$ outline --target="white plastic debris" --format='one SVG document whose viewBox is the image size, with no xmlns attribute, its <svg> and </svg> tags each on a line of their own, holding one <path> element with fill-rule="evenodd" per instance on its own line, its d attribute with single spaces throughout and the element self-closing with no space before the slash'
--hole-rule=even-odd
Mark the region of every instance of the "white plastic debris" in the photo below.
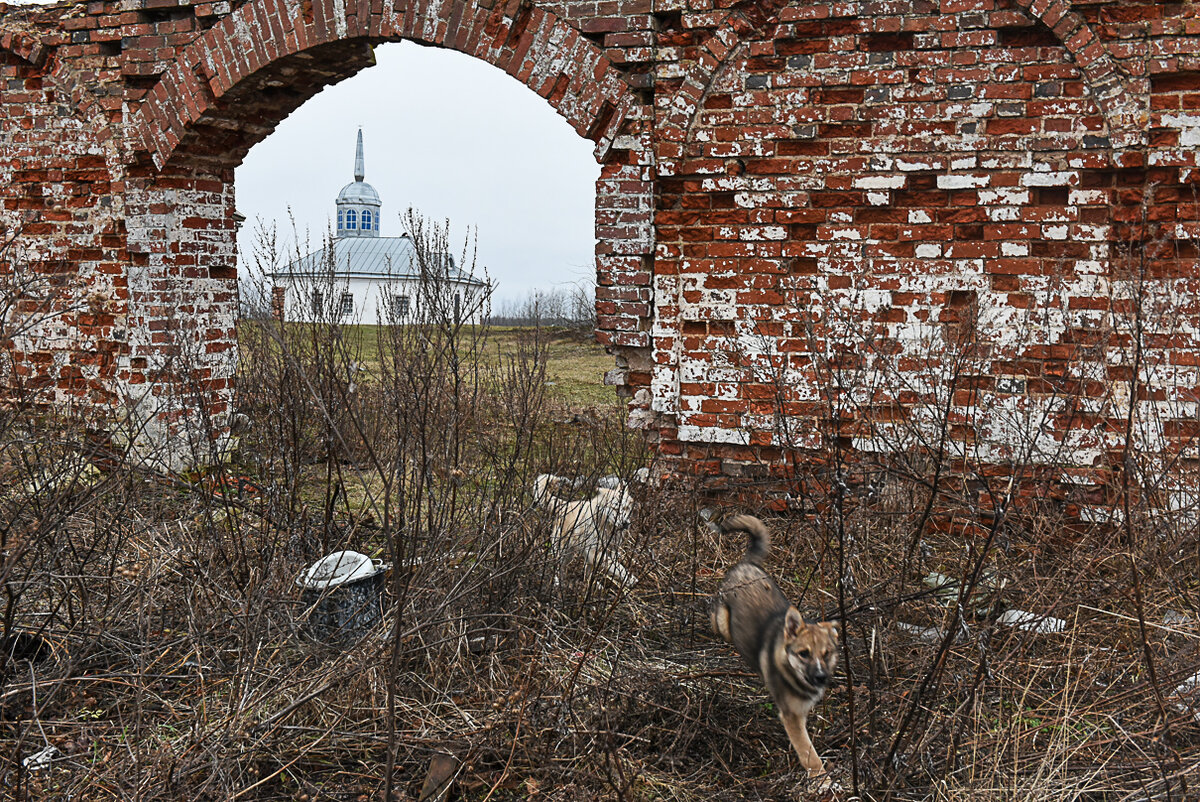
<svg viewBox="0 0 1200 802">
<path fill-rule="evenodd" d="M 1192 621 L 1191 617 L 1183 613 L 1173 610 L 1169 610 L 1164 613 L 1162 621 L 1163 625 L 1168 626 L 1177 626 L 1186 624 Z"/>
<path fill-rule="evenodd" d="M 1066 628 L 1066 621 L 1052 616 L 1011 608 L 1003 612 L 998 619 L 998 623 L 1014 626 L 1022 630 L 1036 632 L 1042 634 L 1056 634 L 1064 632 Z"/>
<path fill-rule="evenodd" d="M 936 628 L 930 627 L 924 627 L 917 625 L 897 621 L 895 625 L 898 630 L 913 636 L 916 640 L 927 643 L 939 643 L 943 637 L 942 633 Z"/>
<path fill-rule="evenodd" d="M 36 771 L 47 768 L 51 765 L 53 760 L 59 755 L 59 751 L 54 745 L 48 745 L 36 753 L 25 757 L 22 761 L 23 767 L 29 771 Z"/>
<path fill-rule="evenodd" d="M 370 557 L 355 551 L 347 550 L 329 554 L 309 567 L 297 581 L 300 586 L 309 590 L 323 590 L 372 576 L 379 570 Z"/>
<path fill-rule="evenodd" d="M 1182 711 L 1192 710 L 1195 719 L 1200 722 L 1200 671 L 1185 680 L 1173 691 L 1172 695 L 1177 701 L 1175 707 Z"/>
</svg>

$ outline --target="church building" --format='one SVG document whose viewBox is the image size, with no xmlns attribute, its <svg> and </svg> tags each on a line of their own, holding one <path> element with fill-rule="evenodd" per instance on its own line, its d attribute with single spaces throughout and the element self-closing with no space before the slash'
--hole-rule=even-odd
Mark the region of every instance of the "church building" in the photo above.
<svg viewBox="0 0 1200 802">
<path fill-rule="evenodd" d="M 399 323 L 420 318 L 423 304 L 437 303 L 457 321 L 474 323 L 482 319 L 488 284 L 461 270 L 450 253 L 425 254 L 423 264 L 407 232 L 398 237 L 381 237 L 382 205 L 378 192 L 366 181 L 362 130 L 358 131 L 353 181 L 342 188 L 336 199 L 336 235 L 326 246 L 295 261 L 268 276 L 273 286 L 272 299 L 276 314 L 294 321 L 337 321 L 349 323 Z M 422 287 L 422 272 L 429 283 Z"/>
</svg>

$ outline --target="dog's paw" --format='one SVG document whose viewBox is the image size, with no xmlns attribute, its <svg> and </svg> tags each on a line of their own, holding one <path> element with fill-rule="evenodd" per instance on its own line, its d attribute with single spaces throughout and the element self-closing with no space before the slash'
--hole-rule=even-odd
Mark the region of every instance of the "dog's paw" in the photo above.
<svg viewBox="0 0 1200 802">
<path fill-rule="evenodd" d="M 819 773 L 810 773 L 808 780 L 798 794 L 798 799 L 802 802 L 830 802 L 843 799 L 844 788 L 825 772 Z"/>
</svg>

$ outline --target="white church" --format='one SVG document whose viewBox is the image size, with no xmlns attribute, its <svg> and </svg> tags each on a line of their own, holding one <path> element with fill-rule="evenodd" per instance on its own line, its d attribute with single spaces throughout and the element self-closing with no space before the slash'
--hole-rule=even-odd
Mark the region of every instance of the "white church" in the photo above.
<svg viewBox="0 0 1200 802">
<path fill-rule="evenodd" d="M 366 182 L 362 130 L 358 131 L 353 181 L 342 188 L 336 199 L 336 235 L 326 247 L 300 258 L 268 276 L 273 285 L 272 300 L 276 315 L 291 321 L 307 322 L 336 320 L 348 323 L 397 323 L 421 318 L 424 306 L 436 300 L 454 320 L 472 324 L 482 319 L 484 302 L 488 296 L 488 284 L 461 270 L 451 254 L 428 254 L 422 266 L 407 232 L 398 237 L 381 237 L 381 201 L 376 189 Z M 422 267 L 427 284 L 422 286 Z"/>
</svg>

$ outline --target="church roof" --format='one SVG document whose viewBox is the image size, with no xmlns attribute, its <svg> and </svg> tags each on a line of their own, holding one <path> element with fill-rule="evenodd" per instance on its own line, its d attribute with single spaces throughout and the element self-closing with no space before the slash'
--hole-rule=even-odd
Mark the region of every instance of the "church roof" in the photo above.
<svg viewBox="0 0 1200 802">
<path fill-rule="evenodd" d="M 294 261 L 278 272 L 270 274 L 273 278 L 329 277 L 335 280 L 356 277 L 408 278 L 415 279 L 420 277 L 413 244 L 408 236 L 401 237 L 345 238 L 334 239 L 325 247 Z M 449 265 L 444 277 L 451 280 L 480 285 L 485 283 L 458 268 L 451 254 L 443 254 Z"/>
</svg>

